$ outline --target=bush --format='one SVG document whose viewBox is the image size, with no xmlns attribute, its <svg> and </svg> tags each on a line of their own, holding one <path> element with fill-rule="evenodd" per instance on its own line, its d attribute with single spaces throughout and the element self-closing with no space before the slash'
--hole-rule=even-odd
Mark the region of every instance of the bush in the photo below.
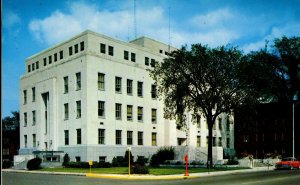
<svg viewBox="0 0 300 185">
<path fill-rule="evenodd" d="M 227 163 L 227 165 L 238 165 L 240 163 L 238 161 L 233 159 L 229 159 Z"/>
<path fill-rule="evenodd" d="M 108 162 L 99 162 L 97 166 L 99 168 L 110 168 L 112 165 Z"/>
<path fill-rule="evenodd" d="M 63 161 L 62 166 L 66 166 L 68 162 L 69 163 L 70 162 L 70 158 L 68 154 L 69 153 L 66 153 L 63 158 Z"/>
<path fill-rule="evenodd" d="M 130 171 L 131 174 L 149 174 L 149 171 L 147 167 L 143 165 L 135 164 L 136 165 L 132 165 Z"/>
<path fill-rule="evenodd" d="M 172 147 L 163 147 L 158 150 L 156 154 L 159 161 L 159 164 L 163 164 L 166 160 L 174 160 L 175 152 L 175 151 L 174 147 L 170 146 Z"/>
<path fill-rule="evenodd" d="M 158 155 L 157 154 L 153 154 L 150 161 L 150 166 L 153 167 L 159 167 L 159 162 Z"/>
<path fill-rule="evenodd" d="M 112 161 L 112 166 L 115 167 L 120 167 L 124 165 L 124 160 L 125 160 L 123 156 L 116 156 L 118 157 L 114 157 Z"/>
<path fill-rule="evenodd" d="M 90 166 L 88 162 L 68 162 L 65 167 L 70 168 L 90 168 Z M 94 166 L 94 164 L 97 165 L 96 163 L 93 163 L 93 168 Z"/>
<path fill-rule="evenodd" d="M 30 170 L 34 170 L 42 168 L 40 166 L 40 165 L 42 161 L 40 158 L 36 157 L 37 158 L 34 158 L 28 161 L 27 165 L 27 169 Z"/>
<path fill-rule="evenodd" d="M 143 156 L 138 156 L 138 157 L 135 163 L 143 166 L 148 162 L 148 158 L 146 158 Z"/>
<path fill-rule="evenodd" d="M 120 165 L 124 167 L 128 166 L 129 152 L 129 150 L 126 150 L 123 160 L 125 160 L 122 162 L 124 163 Z M 132 154 L 132 152 L 130 152 L 130 164 L 133 164 L 133 158 L 134 158 Z"/>
<path fill-rule="evenodd" d="M 10 161 L 5 160 L 5 161 L 2 162 L 2 167 L 3 169 L 10 168 L 12 166 L 12 162 Z"/>
</svg>

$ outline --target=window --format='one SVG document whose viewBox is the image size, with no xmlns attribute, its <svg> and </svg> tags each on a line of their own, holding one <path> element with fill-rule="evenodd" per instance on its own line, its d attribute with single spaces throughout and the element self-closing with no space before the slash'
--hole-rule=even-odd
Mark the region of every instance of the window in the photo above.
<svg viewBox="0 0 300 185">
<path fill-rule="evenodd" d="M 226 127 L 226 131 L 230 131 L 230 123 L 229 118 L 227 118 Z"/>
<path fill-rule="evenodd" d="M 199 136 L 197 136 L 197 147 L 201 147 L 200 141 L 201 137 Z"/>
<path fill-rule="evenodd" d="M 23 90 L 24 105 L 25 104 L 27 104 L 27 90 Z"/>
<path fill-rule="evenodd" d="M 80 90 L 81 88 L 81 73 L 79 72 L 77 73 L 76 74 L 76 90 Z"/>
<path fill-rule="evenodd" d="M 156 109 L 152 109 L 151 116 L 152 123 L 156 123 L 157 119 L 157 110 Z"/>
<path fill-rule="evenodd" d="M 74 47 L 74 51 L 75 49 L 74 53 L 78 53 L 78 44 L 75 44 Z"/>
<path fill-rule="evenodd" d="M 103 163 L 106 162 L 106 156 L 99 156 L 99 163 Z"/>
<path fill-rule="evenodd" d="M 125 50 L 124 51 L 124 59 L 127 60 L 129 59 L 129 52 Z"/>
<path fill-rule="evenodd" d="M 47 64 L 46 58 L 43 58 L 44 66 L 48 65 Z"/>
<path fill-rule="evenodd" d="M 196 122 L 197 128 L 200 128 L 201 126 L 201 116 L 200 115 L 196 115 Z"/>
<path fill-rule="evenodd" d="M 60 59 L 63 59 L 63 51 L 60 51 Z"/>
<path fill-rule="evenodd" d="M 151 88 L 151 96 L 154 100 L 155 99 L 157 98 L 157 94 L 156 85 L 152 85 Z"/>
<path fill-rule="evenodd" d="M 152 132 L 152 146 L 157 146 L 157 133 Z"/>
<path fill-rule="evenodd" d="M 137 118 L 138 116 L 138 121 L 141 121 L 139 122 L 143 121 L 143 107 L 138 107 L 138 113 Z"/>
<path fill-rule="evenodd" d="M 84 41 L 80 42 L 80 51 L 83 51 L 84 49 Z"/>
<path fill-rule="evenodd" d="M 28 65 L 28 72 L 31 72 L 31 67 L 32 66 Z"/>
<path fill-rule="evenodd" d="M 163 50 L 160 49 L 159 52 L 162 53 L 163 53 Z"/>
<path fill-rule="evenodd" d="M 213 139 L 213 141 L 212 145 L 215 146 L 216 146 L 217 142 L 216 144 L 216 137 L 211 138 Z"/>
<path fill-rule="evenodd" d="M 105 102 L 103 101 L 98 101 L 98 117 L 104 117 L 105 115 Z"/>
<path fill-rule="evenodd" d="M 106 45 L 102 43 L 100 43 L 100 52 L 104 54 L 106 53 Z"/>
<path fill-rule="evenodd" d="M 120 77 L 115 77 L 115 90 L 116 92 L 121 93 L 122 82 L 122 78 Z"/>
<path fill-rule="evenodd" d="M 149 58 L 147 57 L 145 57 L 145 65 L 149 66 Z"/>
<path fill-rule="evenodd" d="M 68 76 L 67 76 L 65 77 L 64 78 L 64 93 L 68 93 Z"/>
<path fill-rule="evenodd" d="M 76 101 L 76 111 L 77 109 L 76 113 L 77 111 L 76 118 L 81 118 L 81 101 Z"/>
<path fill-rule="evenodd" d="M 76 162 L 80 162 L 81 161 L 81 157 L 79 156 L 75 156 Z"/>
<path fill-rule="evenodd" d="M 35 69 L 35 63 L 32 63 L 32 71 L 36 70 Z"/>
<path fill-rule="evenodd" d="M 55 53 L 54 56 L 54 62 L 58 61 L 57 60 L 57 53 Z"/>
<path fill-rule="evenodd" d="M 105 88 L 105 74 L 101 73 L 98 73 L 98 89 L 100 90 L 104 90 Z"/>
<path fill-rule="evenodd" d="M 73 49 L 71 45 L 69 48 L 69 55 L 70 57 L 73 53 Z"/>
<path fill-rule="evenodd" d="M 27 135 L 24 135 L 24 147 L 27 148 Z"/>
<path fill-rule="evenodd" d="M 67 120 L 69 119 L 69 108 L 68 103 L 65 103 L 64 106 L 64 119 Z"/>
<path fill-rule="evenodd" d="M 133 144 L 132 140 L 133 142 L 132 134 L 133 136 L 133 131 L 127 131 L 127 145 L 131 145 Z"/>
<path fill-rule="evenodd" d="M 133 81 L 129 79 L 127 79 L 127 94 L 132 95 L 132 85 Z"/>
<path fill-rule="evenodd" d="M 52 62 L 52 56 L 50 56 L 48 57 L 49 61 L 49 64 L 53 63 Z"/>
<path fill-rule="evenodd" d="M 98 144 L 105 144 L 105 129 L 98 129 Z"/>
<path fill-rule="evenodd" d="M 219 126 L 219 130 L 222 130 L 222 118 L 219 118 L 218 121 Z"/>
<path fill-rule="evenodd" d="M 36 147 L 36 134 L 32 134 L 33 140 L 33 147 Z"/>
<path fill-rule="evenodd" d="M 64 130 L 64 133 L 65 145 L 69 145 L 69 131 L 68 130 Z"/>
<path fill-rule="evenodd" d="M 122 144 L 121 140 L 122 142 L 122 131 L 120 130 L 116 130 L 116 143 L 117 145 L 121 145 Z"/>
<path fill-rule="evenodd" d="M 28 126 L 27 125 L 27 113 L 25 111 L 24 116 L 24 127 Z"/>
<path fill-rule="evenodd" d="M 132 110 L 133 106 L 131 105 L 127 105 L 127 120 L 130 121 L 132 120 Z"/>
<path fill-rule="evenodd" d="M 218 137 L 218 146 L 222 146 L 222 137 Z"/>
<path fill-rule="evenodd" d="M 151 67 L 153 67 L 155 66 L 155 59 L 151 59 L 151 65 L 150 63 Z"/>
<path fill-rule="evenodd" d="M 36 64 L 36 69 L 39 69 L 39 61 L 37 61 Z"/>
<path fill-rule="evenodd" d="M 32 90 L 32 102 L 35 102 L 35 96 L 36 98 L 35 93 L 35 87 L 33 87 Z"/>
<path fill-rule="evenodd" d="M 137 95 L 140 97 L 144 96 L 143 95 L 143 82 L 138 82 L 137 87 Z"/>
<path fill-rule="evenodd" d="M 108 54 L 111 56 L 115 55 L 114 54 L 114 48 L 112 46 L 108 46 Z"/>
<path fill-rule="evenodd" d="M 134 62 L 136 61 L 136 54 L 135 53 L 131 53 L 131 61 Z"/>
<path fill-rule="evenodd" d="M 122 109 L 122 104 L 115 103 L 117 104 L 115 104 L 116 108 L 115 111 L 115 115 L 117 120 L 121 120 L 122 115 L 121 114 L 121 110 L 122 112 L 121 107 Z"/>
<path fill-rule="evenodd" d="M 77 135 L 77 144 L 81 144 L 81 129 L 76 129 Z"/>
<path fill-rule="evenodd" d="M 33 126 L 36 125 L 36 111 L 32 111 L 32 122 L 33 120 L 32 124 Z"/>
<path fill-rule="evenodd" d="M 143 145 L 143 132 L 138 132 L 138 145 Z"/>
</svg>

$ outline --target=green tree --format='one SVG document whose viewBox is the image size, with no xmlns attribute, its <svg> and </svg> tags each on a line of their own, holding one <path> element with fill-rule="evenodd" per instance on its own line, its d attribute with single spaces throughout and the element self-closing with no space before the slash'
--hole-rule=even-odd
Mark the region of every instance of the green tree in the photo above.
<svg viewBox="0 0 300 185">
<path fill-rule="evenodd" d="M 229 113 L 236 107 L 247 100 L 250 92 L 247 85 L 240 83 L 238 72 L 243 59 L 242 52 L 236 48 L 232 47 L 223 47 L 211 48 L 199 44 L 191 45 L 190 51 L 185 47 L 170 53 L 168 57 L 161 63 L 157 63 L 154 69 L 150 71 L 150 76 L 156 81 L 159 96 L 163 99 L 165 105 L 164 110 L 164 117 L 170 119 L 176 119 L 178 128 L 183 128 L 186 126 L 185 117 L 185 113 L 190 112 L 197 114 L 202 113 L 206 118 L 209 131 L 208 154 L 208 166 L 212 167 L 212 129 L 216 119 L 221 113 Z"/>
<path fill-rule="evenodd" d="M 18 130 L 19 128 L 20 122 L 20 118 L 19 111 L 12 111 L 12 116 L 7 116 L 2 119 L 2 131 L 14 130 Z"/>
</svg>

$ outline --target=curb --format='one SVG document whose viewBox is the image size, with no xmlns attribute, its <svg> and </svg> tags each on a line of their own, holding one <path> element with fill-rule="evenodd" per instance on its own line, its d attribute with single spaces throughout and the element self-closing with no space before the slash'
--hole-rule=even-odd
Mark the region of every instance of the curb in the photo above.
<svg viewBox="0 0 300 185">
<path fill-rule="evenodd" d="M 95 178 L 112 179 L 132 180 L 170 180 L 187 179 L 198 178 L 201 176 L 193 176 L 175 175 L 171 175 L 155 176 L 151 175 L 147 176 L 143 175 L 124 175 L 106 174 L 98 174 L 88 173 L 87 172 L 86 177 Z"/>
</svg>

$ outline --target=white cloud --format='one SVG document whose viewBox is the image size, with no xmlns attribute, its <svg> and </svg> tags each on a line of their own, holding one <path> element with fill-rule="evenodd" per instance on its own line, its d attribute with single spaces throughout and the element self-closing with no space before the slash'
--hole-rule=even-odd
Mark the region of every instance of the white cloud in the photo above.
<svg viewBox="0 0 300 185">
<path fill-rule="evenodd" d="M 13 28 L 11 27 L 18 26 L 21 22 L 21 17 L 20 19 L 19 15 L 12 11 L 8 10 L 3 14 L 3 26 L 8 29 Z"/>
</svg>

